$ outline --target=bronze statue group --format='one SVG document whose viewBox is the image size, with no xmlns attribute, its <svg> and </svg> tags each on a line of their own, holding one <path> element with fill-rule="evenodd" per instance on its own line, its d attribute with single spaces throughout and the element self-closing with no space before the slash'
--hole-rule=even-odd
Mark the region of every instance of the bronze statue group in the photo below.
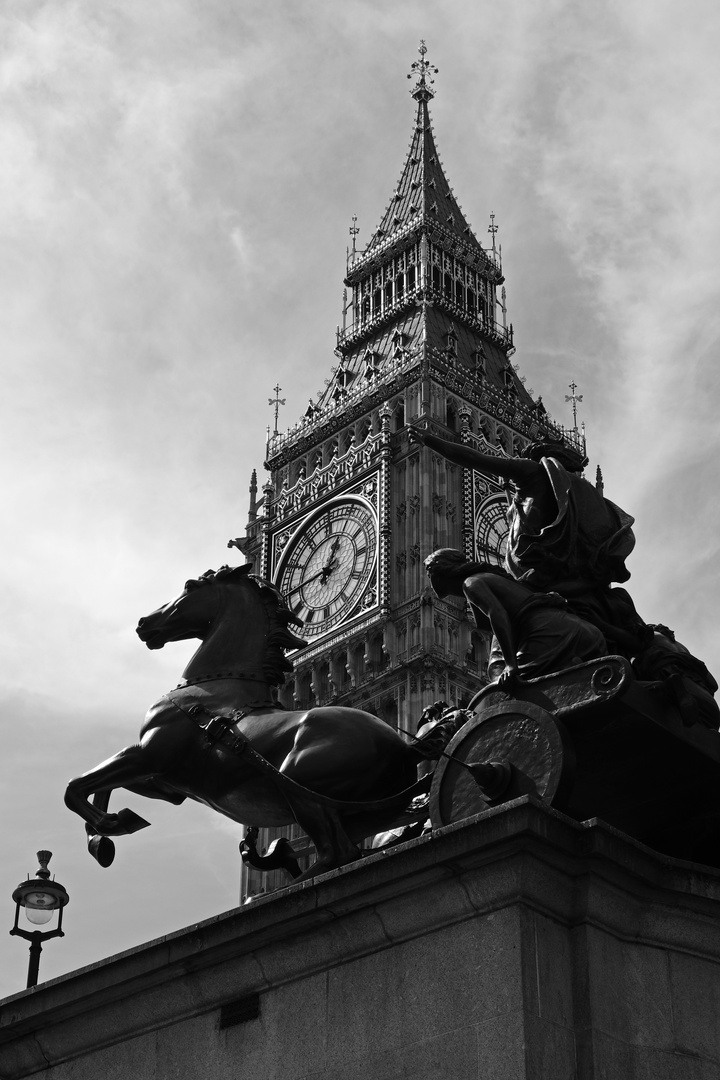
<svg viewBox="0 0 720 1080">
<path fill-rule="evenodd" d="M 286 709 L 277 701 L 277 688 L 294 665 L 285 652 L 308 644 L 289 628 L 300 622 L 276 586 L 254 575 L 250 564 L 211 571 L 186 582 L 181 594 L 138 622 L 138 636 L 151 650 L 187 638 L 201 639 L 177 686 L 151 704 L 136 741 L 68 783 L 65 804 L 85 821 L 89 851 L 103 867 L 114 861 L 113 839 L 149 825 L 131 810 L 109 811 L 110 794 L 118 787 L 178 805 L 189 797 L 250 828 L 299 824 L 318 852 L 316 862 L 301 873 L 286 844 L 280 864 L 300 882 L 360 858 L 359 842 L 410 821 L 418 832 L 427 818 L 427 778 L 440 790 L 453 735 L 459 725 L 485 732 L 482 702 L 471 719 L 461 709 L 445 714 L 441 702 L 425 710 L 416 739 L 409 742 L 376 715 L 335 703 Z M 667 627 L 644 623 L 622 583 L 630 577 L 624 562 L 634 546 L 633 520 L 580 475 L 585 463 L 570 447 L 550 443 L 532 445 L 525 457 L 500 459 L 412 428 L 410 441 L 430 447 L 457 464 L 503 478 L 514 486 L 505 569 L 467 559 L 464 553 L 444 548 L 429 555 L 425 563 L 435 593 L 466 598 L 480 627 L 494 635 L 488 669 L 490 695 L 534 690 L 526 682 L 613 655 L 632 665 L 636 677 L 671 704 L 676 725 L 686 725 L 665 763 L 675 783 L 674 750 L 717 737 L 720 715 L 713 696 L 718 686 L 703 663 L 677 642 Z M 647 841 L 655 838 L 631 819 L 612 817 L 612 802 L 577 806 L 572 812 L 585 817 L 611 812 L 610 821 Z M 685 774 L 695 783 L 696 769 L 720 766 L 719 748 L 700 746 Z M 242 857 L 260 870 L 275 868 L 274 856 L 255 853 L 250 833 Z M 421 759 L 441 761 L 434 777 L 417 775 Z M 502 752 L 512 760 L 514 731 L 510 723 Z M 465 766 L 492 772 L 499 763 L 483 760 Z M 710 847 L 698 849 L 700 861 L 714 858 L 715 833 Z M 500 763 L 505 777 L 525 776 L 522 770 Z M 686 846 L 663 848 L 686 856 Z M 708 807 L 696 805 L 700 820 Z"/>
</svg>

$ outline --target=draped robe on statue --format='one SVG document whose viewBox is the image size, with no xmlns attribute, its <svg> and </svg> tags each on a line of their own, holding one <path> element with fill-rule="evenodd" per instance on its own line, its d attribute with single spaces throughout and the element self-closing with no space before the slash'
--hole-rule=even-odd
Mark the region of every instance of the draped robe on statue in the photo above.
<svg viewBox="0 0 720 1080">
<path fill-rule="evenodd" d="M 506 566 L 515 579 L 540 589 L 554 589 L 561 583 L 572 583 L 589 589 L 606 586 L 612 581 L 624 582 L 631 576 L 624 563 L 636 544 L 632 530 L 633 518 L 603 496 L 585 479 L 568 471 L 553 457 L 543 457 L 540 462 L 544 468 L 557 504 L 557 515 L 551 523 L 539 528 L 535 527 L 531 517 L 526 517 L 521 500 L 514 501 L 509 510 L 510 528 L 507 549 Z"/>
</svg>

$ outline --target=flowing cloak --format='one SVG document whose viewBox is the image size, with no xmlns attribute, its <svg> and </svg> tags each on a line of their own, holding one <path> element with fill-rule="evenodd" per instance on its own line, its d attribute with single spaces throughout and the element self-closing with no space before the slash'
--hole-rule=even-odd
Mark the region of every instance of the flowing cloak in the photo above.
<svg viewBox="0 0 720 1080">
<path fill-rule="evenodd" d="M 555 458 L 541 458 L 557 504 L 557 515 L 552 522 L 537 530 L 524 514 L 520 500 L 512 504 L 508 513 L 510 527 L 507 546 L 506 568 L 515 579 L 541 589 L 551 589 L 562 582 L 583 582 L 588 588 L 608 586 L 611 581 L 624 582 L 631 576 L 624 563 L 636 543 L 632 530 L 633 518 L 600 494 L 592 484 L 578 475 L 568 472 Z"/>
<path fill-rule="evenodd" d="M 519 673 L 525 678 L 533 678 L 570 667 L 574 665 L 607 654 L 606 639 L 599 629 L 571 612 L 564 598 L 553 592 L 532 594 L 513 617 L 512 622 Z M 495 680 L 505 668 L 505 661 L 497 639 L 493 636 L 488 666 L 488 677 Z"/>
</svg>

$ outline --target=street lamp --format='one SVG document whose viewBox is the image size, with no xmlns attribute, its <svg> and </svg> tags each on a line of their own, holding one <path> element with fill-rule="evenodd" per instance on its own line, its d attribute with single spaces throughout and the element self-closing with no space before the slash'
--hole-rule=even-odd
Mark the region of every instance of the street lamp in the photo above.
<svg viewBox="0 0 720 1080">
<path fill-rule="evenodd" d="M 15 923 L 9 934 L 19 936 L 31 942 L 27 984 L 28 988 L 37 985 L 42 942 L 57 936 L 65 936 L 62 927 L 63 908 L 69 901 L 69 896 L 64 887 L 54 880 L 50 880 L 50 873 L 47 867 L 52 855 L 51 851 L 43 850 L 36 853 L 39 865 L 35 878 L 24 881 L 13 891 L 12 898 L 16 903 Z M 58 923 L 55 929 L 47 931 L 34 930 L 28 931 L 18 926 L 18 921 L 21 907 L 25 908 L 25 915 L 29 922 L 35 925 L 44 925 L 52 919 L 54 911 L 58 910 Z"/>
</svg>

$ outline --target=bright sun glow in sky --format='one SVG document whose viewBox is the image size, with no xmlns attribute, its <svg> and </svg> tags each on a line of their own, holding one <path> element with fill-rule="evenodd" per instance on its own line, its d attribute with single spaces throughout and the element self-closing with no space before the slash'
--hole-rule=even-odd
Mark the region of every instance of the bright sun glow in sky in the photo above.
<svg viewBox="0 0 720 1080">
<path fill-rule="evenodd" d="M 261 470 L 273 385 L 282 386 L 281 426 L 295 422 L 330 375 L 351 215 L 357 214 L 361 246 L 377 225 L 401 172 L 415 117 L 406 77 L 422 36 L 438 73 L 431 110 L 439 153 L 464 213 L 484 243 L 491 210 L 497 217 L 520 372 L 556 419 L 569 424 L 568 383 L 577 382 L 592 467 L 602 465 L 606 495 L 636 517 L 637 548 L 630 560 L 632 596 L 647 621 L 663 621 L 720 675 L 717 476 L 720 205 L 720 9 L 712 0 L 613 0 L 583 5 L 565 0 L 394 0 L 239 0 L 9 2 L 0 13 L 0 177 L 3 496 L 6 523 L 2 562 L 3 827 L 0 887 L 8 930 L 13 916 L 10 894 L 44 846 L 55 852 L 51 867 L 71 894 L 64 938 L 45 947 L 40 976 L 49 978 L 235 906 L 238 897 L 240 828 L 198 807 L 173 807 L 117 795 L 153 822 L 153 828 L 119 842 L 115 866 L 103 871 L 86 855 L 82 823 L 61 804 L 66 781 L 134 740 L 146 708 L 176 681 L 192 648 L 184 643 L 150 654 L 134 635 L 136 620 L 176 594 L 187 577 L 241 557 L 225 543 L 244 531 L 251 469 Z M 23 943 L 5 936 L 0 955 L 0 997 L 23 988 L 27 957 Z"/>
</svg>

